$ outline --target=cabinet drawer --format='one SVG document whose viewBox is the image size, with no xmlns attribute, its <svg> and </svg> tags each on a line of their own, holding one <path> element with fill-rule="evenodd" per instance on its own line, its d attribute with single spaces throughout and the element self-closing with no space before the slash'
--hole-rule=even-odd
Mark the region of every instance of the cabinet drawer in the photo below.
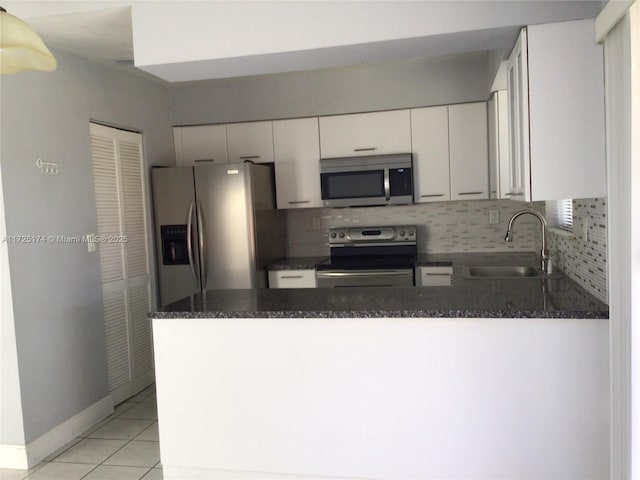
<svg viewBox="0 0 640 480">
<path fill-rule="evenodd" d="M 300 270 L 286 270 L 270 271 L 268 272 L 269 280 L 269 288 L 316 288 L 316 283 L 315 270 L 309 269 L 304 269 Z"/>
<path fill-rule="evenodd" d="M 416 286 L 451 286 L 452 284 L 453 266 L 423 266 L 421 267 L 416 267 Z"/>
</svg>

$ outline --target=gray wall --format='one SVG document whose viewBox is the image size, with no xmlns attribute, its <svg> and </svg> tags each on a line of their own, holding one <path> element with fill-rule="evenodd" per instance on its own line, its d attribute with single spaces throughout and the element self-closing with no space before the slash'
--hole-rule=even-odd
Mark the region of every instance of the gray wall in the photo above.
<svg viewBox="0 0 640 480">
<path fill-rule="evenodd" d="M 173 87 L 171 91 L 173 120 L 175 125 L 190 125 L 338 114 L 469 102 L 486 100 L 493 77 L 489 80 L 487 52 L 465 55 L 405 61 L 382 65 L 371 65 L 339 69 L 332 69 L 192 83 Z"/>
<path fill-rule="evenodd" d="M 28 72 L 2 77 L 0 88 L 1 99 L 2 171 L 7 235 L 81 235 L 97 231 L 89 136 L 89 119 L 142 130 L 147 164 L 173 164 L 173 150 L 168 91 L 163 85 L 96 64 L 57 50 L 58 70 L 52 73 Z M 24 441 L 28 443 L 106 396 L 108 392 L 103 323 L 101 282 L 98 254 L 88 252 L 85 244 L 47 243 L 11 243 L 8 247 L 20 384 L 24 422 Z M 59 164 L 59 175 L 43 176 L 35 166 L 38 158 Z M 0 443 L 21 443 L 19 432 L 3 431 Z"/>
</svg>

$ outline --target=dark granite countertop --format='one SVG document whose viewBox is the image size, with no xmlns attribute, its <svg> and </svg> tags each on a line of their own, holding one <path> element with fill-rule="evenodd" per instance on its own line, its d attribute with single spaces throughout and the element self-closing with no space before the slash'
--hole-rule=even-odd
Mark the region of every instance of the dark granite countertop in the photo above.
<svg viewBox="0 0 640 480">
<path fill-rule="evenodd" d="M 418 255 L 417 266 L 454 265 L 453 286 L 439 287 L 368 288 L 346 289 L 282 289 L 216 290 L 197 294 L 167 306 L 161 311 L 150 313 L 151 318 L 339 318 L 384 317 L 541 318 L 609 318 L 608 307 L 568 278 L 467 279 L 462 276 L 462 265 L 537 265 L 538 255 L 530 253 L 517 253 L 475 254 L 460 254 Z"/>
<path fill-rule="evenodd" d="M 267 266 L 267 270 L 272 271 L 292 270 L 311 269 L 315 269 L 318 264 L 326 260 L 329 256 L 320 256 L 318 257 L 290 257 Z"/>
</svg>

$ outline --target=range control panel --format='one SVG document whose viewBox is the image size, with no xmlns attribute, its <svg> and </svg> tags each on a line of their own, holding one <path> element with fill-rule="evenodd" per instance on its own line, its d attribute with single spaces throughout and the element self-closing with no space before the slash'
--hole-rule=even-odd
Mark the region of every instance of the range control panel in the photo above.
<svg viewBox="0 0 640 480">
<path fill-rule="evenodd" d="M 348 245 L 352 246 L 365 245 L 396 244 L 400 243 L 405 244 L 416 244 L 417 240 L 417 227 L 414 225 L 404 226 L 364 227 L 347 227 L 330 229 L 328 234 L 330 246 L 344 246 Z"/>
</svg>

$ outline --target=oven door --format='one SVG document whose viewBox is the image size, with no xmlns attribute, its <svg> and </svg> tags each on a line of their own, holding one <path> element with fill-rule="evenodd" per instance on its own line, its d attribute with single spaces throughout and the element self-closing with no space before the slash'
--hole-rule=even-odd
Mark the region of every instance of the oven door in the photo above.
<svg viewBox="0 0 640 480">
<path fill-rule="evenodd" d="M 339 270 L 334 270 L 316 271 L 317 287 L 322 288 L 374 287 L 393 287 L 414 286 L 414 273 L 413 269 L 394 269 L 368 270 Z"/>
</svg>

